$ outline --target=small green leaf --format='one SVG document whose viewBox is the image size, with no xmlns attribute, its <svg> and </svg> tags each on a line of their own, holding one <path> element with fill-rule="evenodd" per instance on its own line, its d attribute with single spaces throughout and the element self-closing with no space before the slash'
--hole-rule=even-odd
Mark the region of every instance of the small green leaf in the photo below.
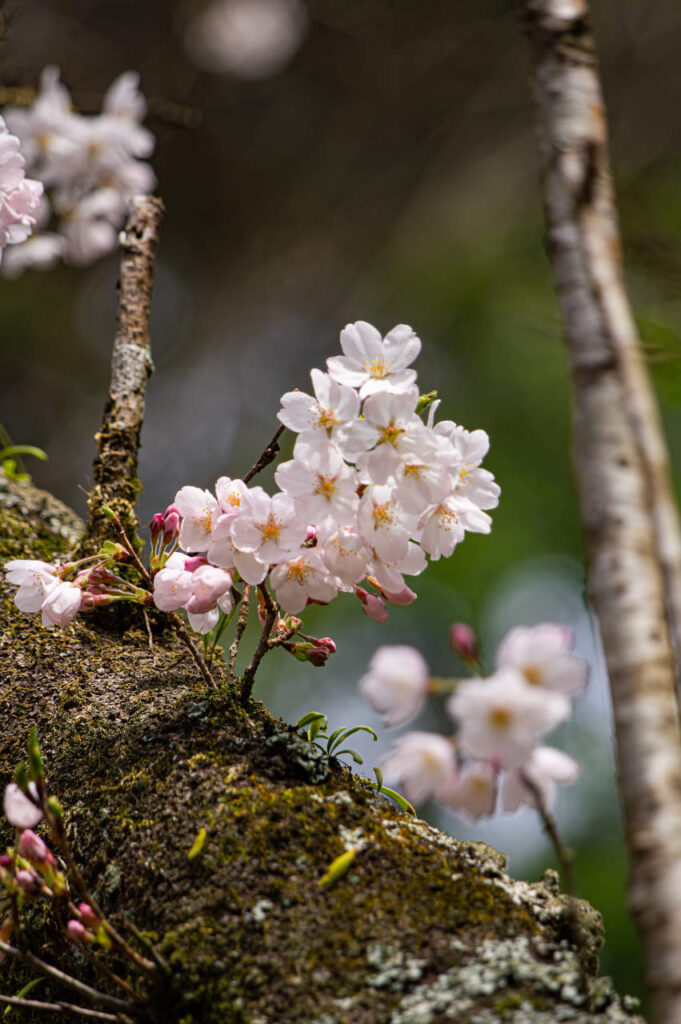
<svg viewBox="0 0 681 1024">
<path fill-rule="evenodd" d="M 187 855 L 188 859 L 191 860 L 195 859 L 201 852 L 207 839 L 207 830 L 203 827 L 202 827 L 195 839 Z"/>
<path fill-rule="evenodd" d="M 419 415 L 428 409 L 438 397 L 438 392 L 435 390 L 422 394 L 417 401 L 416 412 Z"/>
<path fill-rule="evenodd" d="M 337 742 L 341 742 L 342 740 L 341 734 L 345 732 L 345 727 L 338 727 L 329 737 L 327 745 L 327 751 L 331 756 L 335 743 L 337 737 L 341 737 Z"/>
<path fill-rule="evenodd" d="M 323 715 L 310 723 L 307 732 L 308 738 L 311 742 L 321 733 L 325 733 L 328 723 L 327 716 Z"/>
<path fill-rule="evenodd" d="M 378 791 L 381 795 L 385 795 L 391 799 L 403 810 L 416 817 L 416 812 L 413 806 L 405 797 L 388 787 L 382 786 Z"/>
<path fill-rule="evenodd" d="M 322 887 L 328 886 L 334 883 L 345 875 L 356 857 L 357 852 L 354 847 L 335 858 L 324 875 L 317 884 Z"/>
<path fill-rule="evenodd" d="M 345 748 L 341 750 L 336 752 L 332 755 L 338 758 L 345 754 L 351 755 L 353 759 L 356 764 L 363 764 L 363 760 L 361 756 L 355 751 L 349 748 Z"/>
<path fill-rule="evenodd" d="M 37 732 L 35 726 L 32 726 L 29 732 L 27 747 L 28 759 L 32 777 L 34 781 L 38 781 L 44 770 L 44 765 L 37 737 Z"/>
<path fill-rule="evenodd" d="M 295 727 L 296 729 L 303 728 L 308 725 L 317 718 L 326 718 L 326 716 L 319 712 L 313 711 L 304 715 L 296 722 Z"/>
<path fill-rule="evenodd" d="M 48 461 L 48 455 L 41 449 L 34 446 L 17 444 L 19 445 L 10 445 L 5 447 L 0 450 L 0 462 L 17 455 L 21 456 L 28 455 L 36 458 L 41 461 Z"/>
<path fill-rule="evenodd" d="M 336 745 L 346 741 L 350 736 L 358 732 L 363 731 L 369 733 L 376 742 L 378 738 L 374 730 L 369 727 L 364 725 L 360 725 L 349 729 L 343 730 L 343 735 L 336 741 Z M 330 753 L 331 753 L 333 749 L 331 746 Z"/>
<path fill-rule="evenodd" d="M 378 767 L 374 767 L 373 771 L 376 777 L 377 783 L 377 788 L 379 792 L 383 787 L 383 775 L 382 770 Z"/>
<path fill-rule="evenodd" d="M 46 980 L 44 977 L 37 977 L 30 981 L 15 994 L 15 998 L 24 998 L 40 983 Z M 10 1004 L 4 1009 L 4 1016 L 7 1016 L 13 1008 Z"/>
</svg>

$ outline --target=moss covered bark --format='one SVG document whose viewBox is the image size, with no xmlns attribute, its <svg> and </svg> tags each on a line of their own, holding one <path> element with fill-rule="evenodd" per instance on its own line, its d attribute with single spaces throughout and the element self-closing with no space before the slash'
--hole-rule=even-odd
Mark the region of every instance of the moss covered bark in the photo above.
<svg viewBox="0 0 681 1024">
<path fill-rule="evenodd" d="M 287 1024 L 294 1021 L 306 1024 L 412 1024 L 575 1021 L 581 1024 L 637 1020 L 596 972 L 601 933 L 599 916 L 581 903 L 579 949 L 572 946 L 570 916 L 551 872 L 537 885 L 511 881 L 504 871 L 504 857 L 485 845 L 459 842 L 402 813 L 254 702 L 243 708 L 227 688 L 208 694 L 184 650 L 163 634 L 150 651 L 144 630 L 111 631 L 83 617 L 65 631 L 45 632 L 35 620 L 17 614 L 7 587 L 1 600 L 0 781 L 4 785 L 22 754 L 28 728 L 37 726 L 54 790 L 63 802 L 75 851 L 94 891 L 117 924 L 129 919 L 155 938 L 173 973 L 150 988 L 144 1021 L 173 1024 Z M 77 544 L 80 526 L 73 514 L 31 486 L 0 483 L 0 557 L 46 557 Z M 36 909 L 31 927 L 44 955 L 87 976 L 89 968 L 61 943 L 51 921 Z M 351 846 L 357 853 L 348 873 L 327 888 L 318 884 L 333 859 Z M 27 976 L 7 961 L 0 966 L 0 991 L 12 993 Z M 190 861 L 187 854 L 202 827 L 208 834 L 201 853 Z M 57 991 L 43 983 L 40 998 Z"/>
</svg>

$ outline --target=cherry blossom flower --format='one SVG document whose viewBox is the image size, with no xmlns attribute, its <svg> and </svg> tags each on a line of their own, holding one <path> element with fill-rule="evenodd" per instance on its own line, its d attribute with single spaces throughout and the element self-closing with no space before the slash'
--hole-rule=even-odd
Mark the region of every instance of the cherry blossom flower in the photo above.
<svg viewBox="0 0 681 1024">
<path fill-rule="evenodd" d="M 248 490 L 247 485 L 240 479 L 234 479 L 224 476 L 218 479 L 216 483 L 215 490 L 216 496 L 222 513 L 226 516 L 234 516 L 239 514 L 242 497 Z"/>
<path fill-rule="evenodd" d="M 319 537 L 321 541 L 320 552 L 325 564 L 330 572 L 341 580 L 344 585 L 352 586 L 359 582 L 366 576 L 371 556 L 371 552 L 358 532 L 351 527 L 337 527 L 333 522 L 330 527 L 330 531 L 322 532 Z"/>
<path fill-rule="evenodd" d="M 360 399 L 355 390 L 338 383 L 330 376 L 317 368 L 310 371 L 315 397 L 297 390 L 284 394 L 281 399 L 282 407 L 277 415 L 279 420 L 287 427 L 307 439 L 320 436 L 327 439 L 338 440 L 339 429 L 356 420 L 360 410 Z"/>
<path fill-rule="evenodd" d="M 253 586 L 260 583 L 267 577 L 268 565 L 253 553 L 241 551 L 235 547 L 232 537 L 232 525 L 236 518 L 236 514 L 227 513 L 219 517 L 213 528 L 207 554 L 210 563 L 219 567 L 227 569 L 236 569 L 242 579 Z"/>
<path fill-rule="evenodd" d="M 518 766 L 526 761 L 538 738 L 554 728 L 569 716 L 571 707 L 566 697 L 559 693 L 531 687 L 515 669 L 504 667 L 488 679 L 462 681 L 446 706 L 458 723 L 457 740 L 462 751 L 471 757 L 492 762 L 502 767 L 511 768 Z"/>
<path fill-rule="evenodd" d="M 379 558 L 387 562 L 393 562 L 406 556 L 409 549 L 409 539 L 416 526 L 416 519 L 405 511 L 394 498 L 392 489 L 387 486 L 376 485 L 367 488 L 360 501 L 358 521 L 361 533 L 368 546 L 374 550 Z"/>
<path fill-rule="evenodd" d="M 350 525 L 355 522 L 359 501 L 356 493 L 357 483 L 354 472 L 345 464 L 340 450 L 336 445 L 323 442 L 316 444 L 297 444 L 293 460 L 280 464 L 275 473 L 275 480 L 281 489 L 292 496 L 296 513 L 307 522 L 320 523 L 329 518 L 339 525 Z"/>
<path fill-rule="evenodd" d="M 335 598 L 338 592 L 338 587 L 334 579 L 330 575 L 320 556 L 315 549 L 308 549 L 300 552 L 298 556 L 275 566 L 270 575 L 270 580 L 278 602 L 286 612 L 294 614 L 302 610 L 311 599 L 320 603 L 327 603 Z"/>
<path fill-rule="evenodd" d="M 48 593 L 59 581 L 58 570 L 57 566 L 38 560 L 21 560 L 11 560 L 4 565 L 7 581 L 19 588 L 14 596 L 14 601 L 19 610 L 28 614 L 33 614 L 40 610 Z"/>
<path fill-rule="evenodd" d="M 340 343 L 344 355 L 331 357 L 327 361 L 327 368 L 331 377 L 339 383 L 359 389 L 361 399 L 380 390 L 398 391 L 410 388 L 416 378 L 416 371 L 408 368 L 420 352 L 421 342 L 410 326 L 398 325 L 383 338 L 374 326 L 362 321 L 347 325 L 340 335 Z"/>
<path fill-rule="evenodd" d="M 536 747 L 525 763 L 509 772 L 505 776 L 502 789 L 502 805 L 505 810 L 514 811 L 522 804 L 537 808 L 537 794 L 545 810 L 550 808 L 555 798 L 556 784 L 567 784 L 572 782 L 578 777 L 580 769 L 576 761 L 568 755 L 551 747 Z M 528 786 L 526 779 L 533 785 Z M 536 792 L 531 789 L 535 786 Z"/>
<path fill-rule="evenodd" d="M 470 762 L 461 769 L 459 775 L 441 785 L 437 794 L 440 801 L 463 816 L 474 821 L 493 815 L 496 807 L 498 784 L 497 773 L 489 763 L 479 762 Z"/>
<path fill-rule="evenodd" d="M 227 614 L 232 610 L 232 600 L 229 592 L 232 585 L 232 576 L 229 571 L 207 564 L 197 568 L 191 575 L 192 593 L 186 604 L 187 611 L 195 615 L 200 615 L 212 610 L 220 603 L 221 610 Z"/>
<path fill-rule="evenodd" d="M 451 786 L 457 772 L 455 749 L 451 741 L 440 735 L 428 732 L 413 731 L 405 734 L 392 749 L 383 765 L 384 778 L 389 785 L 400 784 L 410 802 L 418 803 L 437 795 L 443 785 Z"/>
<path fill-rule="evenodd" d="M 422 656 L 415 648 L 402 645 L 386 645 L 378 648 L 372 658 L 367 672 L 359 682 L 360 694 L 383 716 L 383 725 L 392 726 L 402 724 L 412 718 L 418 713 L 428 689 L 429 675 L 428 667 Z"/>
<path fill-rule="evenodd" d="M 41 182 L 25 177 L 24 169 L 25 161 L 19 150 L 19 139 L 14 135 L 10 134 L 4 120 L 0 116 L 0 260 L 4 246 L 21 243 L 27 239 L 36 223 L 40 207 L 40 198 L 43 192 L 43 186 Z"/>
<path fill-rule="evenodd" d="M 521 673 L 529 684 L 555 690 L 570 696 L 580 693 L 586 685 L 589 671 L 587 662 L 571 654 L 573 639 L 571 631 L 554 623 L 544 623 L 533 627 L 519 627 L 512 629 L 502 641 L 497 651 L 497 666 L 513 666 Z"/>
<path fill-rule="evenodd" d="M 56 627 L 64 627 L 72 621 L 80 609 L 83 593 L 80 587 L 72 582 L 62 581 L 49 589 L 43 602 L 41 609 L 42 625 L 49 629 Z"/>
<path fill-rule="evenodd" d="M 179 552 L 175 552 L 169 558 L 165 566 L 155 575 L 154 580 L 153 600 L 157 608 L 162 611 L 173 611 L 183 607 L 192 595 L 192 573 L 185 568 L 186 557 Z"/>
<path fill-rule="evenodd" d="M 28 798 L 16 783 L 11 783 L 6 786 L 4 797 L 4 812 L 10 824 L 19 829 L 27 829 L 35 827 L 42 819 L 44 813 L 33 801 Z M 29 782 L 29 791 L 34 798 L 38 800 L 38 791 L 35 782 Z"/>
<path fill-rule="evenodd" d="M 382 624 L 386 622 L 388 618 L 388 611 L 385 600 L 377 594 L 371 593 L 360 587 L 354 587 L 354 592 L 360 601 L 362 610 L 369 618 L 378 623 Z"/>
<path fill-rule="evenodd" d="M 50 186 L 61 181 L 64 160 L 70 158 L 76 148 L 76 143 L 69 136 L 68 126 L 72 115 L 72 106 L 70 94 L 60 80 L 60 69 L 52 64 L 42 70 L 37 97 L 30 108 L 7 107 L 3 111 L 8 127 L 20 140 L 23 154 L 34 172 L 45 185 Z"/>
<path fill-rule="evenodd" d="M 242 497 L 240 514 L 234 521 L 231 529 L 234 545 L 242 551 L 256 555 L 262 561 L 270 564 L 282 561 L 303 543 L 307 534 L 307 526 L 297 516 L 292 498 L 285 493 L 278 493 L 271 497 L 259 486 L 250 490 Z"/>
<path fill-rule="evenodd" d="M 427 562 L 424 550 L 415 542 L 409 539 L 406 552 L 402 557 L 392 559 L 388 562 L 377 556 L 375 549 L 367 576 L 370 582 L 375 582 L 384 594 L 396 595 L 402 592 L 406 587 L 403 575 L 418 576 L 426 569 Z"/>
<path fill-rule="evenodd" d="M 192 486 L 185 486 L 180 489 L 175 496 L 174 502 L 182 518 L 179 539 L 180 546 L 187 551 L 204 552 L 210 547 L 212 527 L 220 512 L 217 500 L 209 491 Z"/>
<path fill-rule="evenodd" d="M 489 438 L 485 431 L 479 429 L 471 432 L 449 420 L 442 420 L 433 427 L 433 434 L 446 438 L 449 442 L 455 454 L 457 465 L 455 488 L 456 496 L 465 497 L 475 505 L 483 509 L 496 508 L 501 490 L 489 471 L 480 468 L 480 464 L 489 450 Z"/>
</svg>

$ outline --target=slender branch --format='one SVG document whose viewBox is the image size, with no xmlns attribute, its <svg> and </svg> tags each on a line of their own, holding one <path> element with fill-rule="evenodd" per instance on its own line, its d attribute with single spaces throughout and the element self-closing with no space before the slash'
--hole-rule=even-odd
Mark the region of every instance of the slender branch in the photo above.
<svg viewBox="0 0 681 1024">
<path fill-rule="evenodd" d="M 273 461 L 280 450 L 278 441 L 285 429 L 284 425 L 280 425 L 256 462 L 246 474 L 243 478 L 244 483 L 248 483 L 253 477 Z"/>
<path fill-rule="evenodd" d="M 0 995 L 0 1003 L 15 1007 L 20 1009 L 51 1013 L 62 1013 L 66 1012 L 89 1019 L 118 1022 L 122 1020 L 121 1016 L 74 1005 L 64 1002 L 51 1003 L 19 997 L 13 997 Z"/>
<path fill-rule="evenodd" d="M 273 603 L 269 594 L 264 586 L 260 588 L 265 598 L 265 617 L 259 642 L 251 661 L 243 676 L 240 696 L 241 702 L 246 702 L 251 694 L 257 669 L 262 659 L 270 648 L 269 639 L 278 611 L 277 606 Z"/>
<path fill-rule="evenodd" d="M 228 670 L 228 678 L 231 683 L 234 678 L 234 672 L 240 644 L 246 625 L 248 616 L 250 596 L 250 587 L 246 584 L 244 587 L 239 614 L 236 626 L 234 639 L 230 647 Z"/>
<path fill-rule="evenodd" d="M 559 866 L 565 892 L 571 897 L 576 897 L 576 881 L 574 867 L 574 855 L 572 850 L 564 845 L 560 837 L 555 819 L 548 809 L 540 789 L 534 782 L 528 774 L 522 772 L 522 782 L 532 795 L 537 810 L 540 816 L 545 831 L 553 847 Z"/>
<path fill-rule="evenodd" d="M 27 950 L 20 950 L 0 941 L 0 950 L 6 954 L 25 961 L 45 975 L 80 993 L 96 1004 L 116 1010 L 129 1011 L 133 1008 L 127 1002 L 99 991 L 40 959 Z"/>
<path fill-rule="evenodd" d="M 217 685 L 211 671 L 202 655 L 196 646 L 183 622 L 179 616 L 172 612 L 167 613 L 167 615 L 174 629 L 182 643 L 186 646 L 195 664 L 201 673 L 206 682 L 215 690 Z"/>
<path fill-rule="evenodd" d="M 97 454 L 94 464 L 94 485 L 88 500 L 90 515 L 88 537 L 102 539 L 108 531 L 108 523 L 100 510 L 103 502 L 115 508 L 131 536 L 136 537 L 137 525 L 134 506 L 140 487 L 137 477 L 139 439 L 144 416 L 146 382 L 152 371 L 149 331 L 150 309 L 156 256 L 163 203 L 153 195 L 134 198 L 132 211 L 121 237 L 121 256 L 116 329 L 111 362 L 111 381 L 101 428 L 96 436 Z"/>
<path fill-rule="evenodd" d="M 681 1017 L 681 755 L 674 657 L 667 614 L 677 632 L 679 543 L 664 446 L 624 286 L 619 237 L 607 149 L 606 123 L 586 0 L 520 0 L 530 48 L 541 156 L 548 243 L 572 369 L 574 398 L 574 458 L 589 556 L 589 591 L 600 626 L 610 679 L 616 730 L 620 783 L 630 861 L 630 904 L 642 940 L 655 1024 L 677 1024 Z"/>
</svg>

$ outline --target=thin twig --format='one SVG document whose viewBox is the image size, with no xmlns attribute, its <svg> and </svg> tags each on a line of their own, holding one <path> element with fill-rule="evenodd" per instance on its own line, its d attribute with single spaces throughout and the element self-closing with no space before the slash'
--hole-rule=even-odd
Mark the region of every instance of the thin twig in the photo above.
<svg viewBox="0 0 681 1024">
<path fill-rule="evenodd" d="M 67 1012 L 79 1016 L 94 1020 L 120 1022 L 122 1020 L 121 1016 L 91 1009 L 64 1002 L 49 1003 L 25 998 L 0 995 L 0 1003 L 26 1010 L 34 1010 L 38 1012 L 59 1013 Z"/>
<path fill-rule="evenodd" d="M 241 702 L 246 702 L 250 697 L 254 683 L 256 671 L 262 659 L 270 648 L 269 641 L 271 632 L 279 609 L 272 601 L 265 588 L 260 588 L 266 598 L 266 604 L 265 618 L 259 642 L 251 661 L 243 676 L 240 696 Z"/>
<path fill-rule="evenodd" d="M 248 616 L 250 596 L 250 586 L 245 584 L 241 601 L 241 606 L 236 626 L 234 639 L 230 647 L 228 670 L 228 678 L 231 683 L 234 679 L 234 672 L 240 644 L 246 625 Z"/>
<path fill-rule="evenodd" d="M 84 995 L 96 1004 L 117 1010 L 130 1011 L 135 1009 L 127 1002 L 99 991 L 40 959 L 27 950 L 20 950 L 12 946 L 0 941 L 0 950 L 4 953 L 17 959 L 23 960 L 38 970 L 43 974 Z"/>
<path fill-rule="evenodd" d="M 153 637 L 147 611 L 143 608 L 143 615 L 145 623 L 147 633 L 148 637 L 149 650 L 153 652 Z"/>
<path fill-rule="evenodd" d="M 549 811 L 547 807 L 541 790 L 526 772 L 521 773 L 522 782 L 532 795 L 537 810 L 541 818 L 545 832 L 550 840 L 557 858 L 565 892 L 570 897 L 576 897 L 576 882 L 574 868 L 574 855 L 572 850 L 564 845 L 560 837 L 555 819 Z"/>
<path fill-rule="evenodd" d="M 243 478 L 243 482 L 247 483 L 258 473 L 273 461 L 280 450 L 278 441 L 285 429 L 285 425 L 280 425 L 256 462 Z"/>
<path fill-rule="evenodd" d="M 132 921 L 125 919 L 126 926 L 135 936 L 140 943 L 148 950 L 149 954 L 159 968 L 165 973 L 172 973 L 170 966 L 158 951 L 154 945 L 136 926 Z"/>
<path fill-rule="evenodd" d="M 217 689 L 217 685 L 213 676 L 203 656 L 197 648 L 183 622 L 177 614 L 170 612 L 167 615 L 180 640 L 185 644 L 191 656 L 206 682 L 210 685 L 212 689 Z"/>
</svg>

